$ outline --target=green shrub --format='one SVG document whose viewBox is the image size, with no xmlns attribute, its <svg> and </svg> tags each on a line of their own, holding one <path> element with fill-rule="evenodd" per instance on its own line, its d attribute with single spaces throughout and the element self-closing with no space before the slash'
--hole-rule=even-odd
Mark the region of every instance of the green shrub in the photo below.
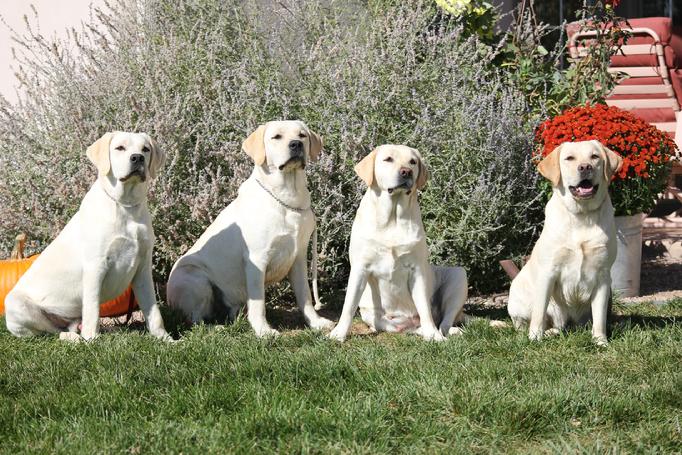
<svg viewBox="0 0 682 455">
<path fill-rule="evenodd" d="M 170 157 L 150 196 L 157 238 L 155 253 L 155 279 L 164 280 L 177 256 L 184 252 L 230 200 L 251 169 L 248 157 L 240 151 L 240 141 L 261 122 L 281 118 L 299 118 L 325 137 L 325 153 L 308 174 L 319 224 L 322 294 L 344 288 L 348 270 L 347 247 L 351 224 L 364 187 L 353 173 L 353 164 L 379 143 L 405 143 L 422 150 L 433 177 L 420 199 L 433 259 L 435 263 L 457 263 L 467 267 L 474 291 L 496 290 L 506 284 L 497 260 L 527 253 L 541 216 L 536 187 L 536 174 L 530 163 L 533 125 L 527 124 L 524 98 L 505 83 L 492 62 L 496 54 L 474 38 L 462 39 L 458 28 L 435 20 L 432 2 L 415 0 L 396 2 L 383 12 L 366 10 L 365 3 L 328 0 L 241 3 L 216 0 L 118 0 L 109 12 L 98 12 L 97 21 L 76 37 L 79 53 L 60 46 L 56 51 L 39 35 L 23 38 L 25 97 L 18 106 L 2 105 L 0 117 L 0 201 L 5 210 L 0 225 L 5 234 L 2 247 L 7 250 L 15 231 L 26 231 L 42 245 L 51 239 L 71 216 L 96 173 L 84 158 L 84 148 L 106 130 L 137 130 L 150 132 Z"/>
</svg>

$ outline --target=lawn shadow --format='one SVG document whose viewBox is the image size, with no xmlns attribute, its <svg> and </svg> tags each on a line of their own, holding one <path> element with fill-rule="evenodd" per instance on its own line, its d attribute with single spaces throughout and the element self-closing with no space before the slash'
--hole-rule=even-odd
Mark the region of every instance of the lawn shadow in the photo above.
<svg viewBox="0 0 682 455">
<path fill-rule="evenodd" d="M 273 301 L 266 304 L 266 316 L 269 323 L 276 329 L 283 332 L 304 330 L 308 328 L 302 313 L 296 304 L 281 303 L 295 300 L 292 292 L 287 283 L 277 286 L 273 286 L 266 290 L 266 299 L 270 296 Z M 165 304 L 165 286 L 157 285 L 157 291 L 159 296 L 160 308 L 165 327 L 169 334 L 175 339 L 192 330 L 194 326 L 190 323 L 182 312 Z M 146 331 L 146 327 L 144 317 L 141 311 L 137 309 L 129 318 L 125 316 L 110 318 L 102 318 L 101 323 L 103 333 L 111 333 L 123 330 L 141 332 Z M 336 322 L 341 312 L 338 302 L 338 295 L 327 295 L 325 301 L 329 301 L 318 313 L 319 315 Z M 218 320 L 211 322 L 205 322 L 206 326 L 230 325 L 235 322 L 225 319 L 224 321 Z M 243 305 L 237 313 L 235 319 L 242 317 L 246 319 L 246 305 Z"/>
<path fill-rule="evenodd" d="M 642 265 L 640 283 L 640 295 L 649 295 L 663 292 L 676 291 L 680 289 L 679 277 L 682 276 L 682 263 L 665 260 L 648 259 L 643 261 Z"/>
<path fill-rule="evenodd" d="M 492 320 L 508 320 L 509 316 L 506 307 L 488 306 L 481 305 L 475 304 L 468 304 L 464 306 L 464 311 L 467 315 L 480 318 L 484 318 Z"/>
<path fill-rule="evenodd" d="M 284 334 L 295 334 L 301 331 L 309 328 L 297 306 L 278 305 L 267 309 L 268 319 L 275 328 Z M 349 335 L 357 336 L 356 335 L 375 337 L 380 334 L 373 331 L 363 322 L 356 318 L 353 323 Z M 335 322 L 337 322 L 340 315 L 340 310 L 332 306 L 330 307 L 325 307 L 318 311 L 319 315 Z"/>
<path fill-rule="evenodd" d="M 611 323 L 612 327 L 617 325 L 620 326 L 635 326 L 643 328 L 661 328 L 672 325 L 675 326 L 682 324 L 682 318 L 675 316 L 654 316 L 631 314 L 633 315 L 614 315 Z"/>
</svg>

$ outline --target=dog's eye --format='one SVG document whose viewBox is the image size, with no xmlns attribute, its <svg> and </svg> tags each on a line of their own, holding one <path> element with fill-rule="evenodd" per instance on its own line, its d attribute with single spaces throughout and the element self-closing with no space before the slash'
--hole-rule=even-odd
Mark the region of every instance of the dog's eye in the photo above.
<svg viewBox="0 0 682 455">
<path fill-rule="evenodd" d="M 416 160 L 415 159 L 411 159 L 409 163 L 412 165 L 415 165 L 416 164 Z"/>
<path fill-rule="evenodd" d="M 307 137 L 304 133 L 300 133 L 299 136 L 299 138 L 305 138 Z"/>
<path fill-rule="evenodd" d="M 125 149 L 125 147 L 121 145 L 119 147 L 118 145 L 115 149 L 115 150 L 120 151 L 124 151 Z"/>
<path fill-rule="evenodd" d="M 598 155 L 594 154 L 591 156 L 591 159 L 598 159 L 599 157 Z"/>
<path fill-rule="evenodd" d="M 150 151 L 150 149 L 149 148 L 145 146 L 145 147 L 142 148 L 142 151 L 146 153 L 149 153 Z"/>
<path fill-rule="evenodd" d="M 392 157 L 388 157 L 383 160 L 386 162 L 393 162 L 393 158 Z"/>
<path fill-rule="evenodd" d="M 282 135 L 280 134 L 278 134 L 274 136 L 273 135 L 272 139 L 277 140 L 281 139 L 282 137 Z"/>
<path fill-rule="evenodd" d="M 571 156 L 569 156 L 564 159 L 567 161 L 571 161 L 575 160 L 575 157 Z"/>
</svg>

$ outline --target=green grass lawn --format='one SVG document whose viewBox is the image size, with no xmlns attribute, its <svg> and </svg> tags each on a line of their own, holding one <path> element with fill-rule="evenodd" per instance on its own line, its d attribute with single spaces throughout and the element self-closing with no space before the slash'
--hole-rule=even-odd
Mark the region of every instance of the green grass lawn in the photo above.
<svg viewBox="0 0 682 455">
<path fill-rule="evenodd" d="M 681 452 L 682 444 L 682 299 L 659 308 L 649 304 L 615 308 L 620 317 L 607 348 L 593 346 L 588 329 L 581 329 L 533 344 L 512 329 L 490 329 L 484 322 L 472 324 L 464 335 L 441 343 L 428 343 L 408 335 L 353 336 L 343 345 L 325 339 L 321 334 L 306 330 L 272 340 L 256 340 L 244 319 L 223 330 L 204 325 L 183 333 L 184 341 L 169 346 L 132 329 L 123 328 L 92 343 L 69 344 L 50 337 L 15 339 L 2 327 L 0 342 L 0 448 L 3 453 L 180 453 L 268 452 L 453 453 Z"/>
</svg>

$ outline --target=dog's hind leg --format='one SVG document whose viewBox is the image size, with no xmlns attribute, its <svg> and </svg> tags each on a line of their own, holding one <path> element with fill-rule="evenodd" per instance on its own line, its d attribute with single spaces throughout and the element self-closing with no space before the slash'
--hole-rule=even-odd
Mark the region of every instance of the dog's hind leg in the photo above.
<svg viewBox="0 0 682 455">
<path fill-rule="evenodd" d="M 512 321 L 513 325 L 516 330 L 522 330 L 528 327 L 529 321 L 529 319 L 525 319 L 517 317 L 512 317 Z"/>
<path fill-rule="evenodd" d="M 10 292 L 5 299 L 5 314 L 7 329 L 14 335 L 18 337 L 24 337 L 33 336 L 45 333 L 58 333 L 63 331 L 68 322 L 64 320 L 64 327 L 58 324 L 58 318 L 52 318 L 39 307 L 33 303 L 26 297 Z"/>
<path fill-rule="evenodd" d="M 508 313 L 516 330 L 524 330 L 529 326 L 530 318 L 530 306 L 528 302 L 530 298 L 519 283 L 521 277 L 517 276 L 511 284 L 507 306 Z"/>
<path fill-rule="evenodd" d="M 569 321 L 569 315 L 566 309 L 558 304 L 554 299 L 550 299 L 545 318 L 545 326 L 549 335 L 556 335 L 566 328 L 566 326 Z M 548 329 L 558 329 L 551 331 Z"/>
<path fill-rule="evenodd" d="M 214 318 L 214 288 L 204 271 L 197 267 L 190 266 L 176 268 L 171 274 L 167 288 L 167 298 L 169 306 L 181 310 L 189 319 L 192 324 L 197 324 Z"/>
<path fill-rule="evenodd" d="M 468 290 L 468 286 L 466 273 L 464 269 L 460 267 L 449 267 L 433 266 L 435 282 L 435 290 L 432 300 L 432 311 L 435 313 L 434 318 L 439 324 L 439 330 L 444 336 L 448 336 L 454 323 L 463 317 L 463 308 L 467 298 Z"/>
</svg>

